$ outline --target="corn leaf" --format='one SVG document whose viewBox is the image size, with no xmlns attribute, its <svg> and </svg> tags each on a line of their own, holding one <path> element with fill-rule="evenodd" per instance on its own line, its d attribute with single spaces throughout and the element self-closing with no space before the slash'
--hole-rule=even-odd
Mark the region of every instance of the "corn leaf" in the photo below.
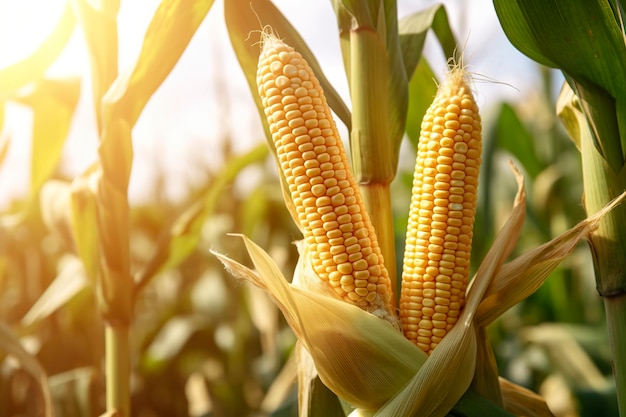
<svg viewBox="0 0 626 417">
<path fill-rule="evenodd" d="M 502 103 L 500 107 L 495 128 L 490 133 L 489 143 L 497 143 L 499 149 L 505 150 L 511 153 L 524 167 L 529 176 L 533 179 L 543 170 L 537 159 L 532 135 L 524 125 L 511 105 L 507 103 Z"/>
<path fill-rule="evenodd" d="M 95 196 L 98 177 L 100 173 L 98 165 L 93 165 L 83 173 L 75 178 L 71 186 L 71 222 L 74 245 L 75 249 L 83 263 L 87 275 L 94 283 L 101 275 L 101 268 L 99 252 L 99 234 L 97 225 L 98 219 L 98 208 Z"/>
<path fill-rule="evenodd" d="M 37 381 L 43 398 L 43 413 L 45 417 L 54 417 L 54 411 L 51 397 L 48 385 L 46 372 L 36 358 L 26 351 L 13 331 L 4 323 L 0 321 L 0 351 L 7 353 L 17 359 L 25 371 Z"/>
<path fill-rule="evenodd" d="M 500 386 L 503 395 L 504 405 L 507 410 L 515 415 L 521 416 L 552 417 L 553 414 L 548 407 L 545 401 L 542 397 L 527 389 L 511 382 L 503 378 L 499 378 Z"/>
<path fill-rule="evenodd" d="M 602 218 L 626 198 L 626 191 L 620 197 L 592 216 L 580 222 L 576 226 L 560 235 L 554 239 L 530 251 L 503 265 L 490 285 L 480 306 L 477 313 L 477 323 L 485 327 L 507 310 L 536 291 L 553 270 L 566 256 L 570 254 L 580 241 L 588 238 L 593 231 L 597 229 Z"/>
<path fill-rule="evenodd" d="M 97 218 L 100 258 L 103 274 L 98 289 L 104 314 L 111 314 L 108 319 L 124 322 L 132 317 L 133 283 L 130 274 L 130 211 L 127 192 L 133 156 L 131 137 L 131 126 L 123 118 L 116 118 L 108 121 L 103 132 L 99 149 L 99 163 L 100 175 L 94 176 L 97 180 L 96 190 Z"/>
<path fill-rule="evenodd" d="M 567 1 L 547 0 L 494 0 L 494 6 L 503 28 L 508 38 L 518 49 L 531 58 L 545 65 L 562 69 L 565 73 L 577 80 L 586 80 L 598 85 L 608 92 L 615 98 L 624 96 L 626 92 L 626 78 L 615 74 L 626 74 L 626 47 L 620 25 L 608 0 L 593 1 L 579 0 Z"/>
<path fill-rule="evenodd" d="M 16 99 L 32 107 L 34 115 L 33 126 L 33 138 L 31 160 L 30 198 L 35 198 L 38 194 L 42 185 L 56 170 L 70 127 L 74 112 L 80 93 L 80 80 L 74 78 L 63 80 L 51 80 L 47 79 L 35 84 L 35 88 L 24 95 L 18 95 Z"/>
<path fill-rule="evenodd" d="M 415 69 L 409 84 L 409 94 L 408 115 L 406 125 L 406 132 L 410 141 L 417 150 L 421 127 L 421 122 L 437 91 L 437 78 L 426 59 L 422 58 Z"/>
<path fill-rule="evenodd" d="M 555 0 L 510 1 L 494 0 L 494 5 L 502 26 L 510 41 L 521 51 L 531 58 L 546 65 L 559 68 L 563 71 L 570 85 L 582 100 L 581 105 L 594 135 L 595 145 L 614 171 L 619 172 L 626 159 L 626 114 L 625 110 L 626 84 L 626 46 L 621 26 L 609 1 L 605 0 L 591 2 L 584 0 L 562 2 Z"/>
<path fill-rule="evenodd" d="M 432 29 L 437 38 L 445 56 L 458 58 L 455 54 L 457 41 L 450 27 L 445 7 L 440 4 L 435 4 L 430 7 L 399 19 L 398 27 L 405 71 L 409 80 L 409 91 L 408 114 L 406 122 L 406 132 L 412 144 L 417 147 L 421 125 L 421 121 L 437 90 L 437 78 L 429 64 L 422 56 L 423 48 L 428 31 Z"/>
<path fill-rule="evenodd" d="M 73 32 L 75 25 L 75 18 L 71 7 L 68 1 L 58 22 L 52 32 L 34 54 L 25 59 L 6 68 L 0 70 L 0 91 L 4 97 L 16 94 L 17 90 L 29 83 L 38 81 L 42 79 L 45 72 L 57 58 L 64 48 Z"/>
<path fill-rule="evenodd" d="M 117 56 L 118 50 L 117 17 L 120 5 L 120 0 L 108 0 L 97 2 L 86 0 L 71 0 L 86 41 L 89 53 L 91 68 L 92 92 L 99 132 L 102 128 L 102 124 L 100 106 L 102 98 L 117 76 L 118 62 Z"/>
<path fill-rule="evenodd" d="M 137 284 L 136 291 L 148 283 L 151 278 L 163 271 L 178 265 L 190 255 L 196 248 L 200 239 L 203 226 L 206 220 L 213 214 L 222 192 L 237 176 L 241 171 L 252 164 L 260 162 L 266 158 L 268 153 L 267 146 L 263 144 L 242 155 L 228 161 L 219 173 L 215 176 L 215 180 L 206 189 L 200 199 L 180 215 L 159 239 L 154 253 L 149 260 L 138 273 L 136 278 Z"/>
<path fill-rule="evenodd" d="M 329 105 L 350 131 L 351 127 L 351 117 L 350 112 L 344 102 L 325 76 L 312 52 L 297 31 L 270 0 L 225 0 L 224 5 L 224 13 L 230 40 L 240 65 L 247 80 L 264 126 L 268 140 L 272 147 L 271 137 L 261 102 L 257 92 L 256 77 L 258 59 L 260 52 L 259 40 L 261 31 L 267 26 L 282 39 L 302 55 L 311 67 L 319 80 Z"/>
<path fill-rule="evenodd" d="M 581 150 L 581 139 L 582 133 L 581 129 L 586 129 L 586 122 L 582 112 L 574 107 L 574 102 L 577 102 L 578 100 L 574 92 L 568 84 L 564 81 L 556 103 L 556 112 L 560 119 L 569 137 L 574 143 L 579 151 Z"/>
<path fill-rule="evenodd" d="M 25 327 L 29 327 L 46 318 L 64 305 L 81 291 L 86 288 L 89 283 L 86 277 L 84 267 L 81 261 L 72 255 L 67 255 L 69 256 L 59 263 L 59 271 L 57 276 L 53 281 L 40 296 L 21 320 L 21 325 Z"/>
<path fill-rule="evenodd" d="M 432 29 L 438 39 L 443 52 L 446 57 L 455 57 L 455 52 L 457 43 L 454 35 L 450 27 L 449 22 L 445 8 L 442 4 L 435 4 L 430 7 L 400 19 L 399 24 L 400 39 L 405 70 L 408 78 L 412 77 L 415 70 L 422 57 L 423 48 L 428 30 Z"/>
<path fill-rule="evenodd" d="M 113 119 L 120 117 L 128 121 L 129 125 L 133 126 L 147 102 L 168 75 L 178 61 L 188 44 L 191 38 L 213 4 L 213 0 L 163 0 L 156 11 L 148 28 L 144 39 L 140 55 L 133 69 L 119 76 L 114 82 L 104 97 L 105 107 L 105 116 Z"/>
</svg>

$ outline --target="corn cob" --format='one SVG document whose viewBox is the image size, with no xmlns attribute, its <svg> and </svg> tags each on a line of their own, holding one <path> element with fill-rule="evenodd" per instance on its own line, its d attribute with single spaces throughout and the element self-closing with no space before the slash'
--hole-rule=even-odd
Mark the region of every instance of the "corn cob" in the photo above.
<svg viewBox="0 0 626 417">
<path fill-rule="evenodd" d="M 311 68 L 300 54 L 272 34 L 264 33 L 257 74 L 257 84 L 277 155 L 279 166 L 285 177 L 313 267 L 320 279 L 328 283 L 340 298 L 382 317 L 395 317 L 391 284 L 374 231 L 354 177 L 349 167 L 349 162 L 321 86 Z"/>
<path fill-rule="evenodd" d="M 415 169 L 403 266 L 400 306 L 400 318 L 405 336 L 429 355 L 456 322 L 464 305 L 468 277 L 481 149 L 481 122 L 477 107 L 469 85 L 469 77 L 466 71 L 458 67 L 450 71 L 441 85 L 422 122 Z"/>
</svg>

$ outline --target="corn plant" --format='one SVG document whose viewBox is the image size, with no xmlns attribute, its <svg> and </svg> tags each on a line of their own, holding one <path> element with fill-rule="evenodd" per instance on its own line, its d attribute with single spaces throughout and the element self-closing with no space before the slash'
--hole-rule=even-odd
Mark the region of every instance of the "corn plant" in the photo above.
<svg viewBox="0 0 626 417">
<path fill-rule="evenodd" d="M 323 415 L 337 395 L 334 408 L 337 415 L 432 416 L 447 414 L 469 389 L 494 407 L 490 414 L 552 415 L 541 399 L 499 377 L 485 328 L 505 311 L 534 292 L 576 244 L 598 228 L 601 218 L 619 202 L 614 202 L 560 236 L 505 264 L 522 229 L 526 196 L 521 175 L 514 169 L 519 185 L 513 212 L 481 263 L 466 294 L 465 290 L 480 161 L 481 122 L 464 70 L 453 67 L 439 87 L 435 100 L 422 121 L 406 247 L 400 313 L 402 336 L 389 297 L 387 276 L 396 277 L 390 186 L 397 169 L 399 145 L 409 118 L 423 116 L 407 114 L 408 82 L 414 75 L 427 29 L 433 28 L 451 62 L 460 60 L 442 7 L 436 6 L 398 21 L 394 2 L 334 2 L 353 108 L 350 113 L 322 74 L 308 48 L 291 25 L 269 1 L 256 1 L 248 14 L 241 2 L 226 2 L 226 18 L 235 51 L 257 101 L 270 147 L 275 153 L 287 206 L 305 238 L 300 246 L 300 260 L 290 284 L 270 257 L 248 238 L 243 237 L 256 271 L 215 252 L 230 272 L 270 292 L 298 338 L 300 415 Z M 350 131 L 353 176 L 348 173 L 346 156 L 338 141 L 330 107 Z M 324 401 L 314 392 L 316 375 L 334 393 Z M 260 23 L 269 27 L 260 32 L 260 47 L 247 37 Z M 393 283 L 391 301 L 398 295 L 398 285 Z"/>
<path fill-rule="evenodd" d="M 593 246 L 604 247 L 605 218 L 618 215 L 620 188 L 607 179 L 610 196 L 588 203 L 589 217 L 545 244 L 529 247 L 532 236 L 521 236 L 526 210 L 543 242 L 556 235 L 531 203 L 528 208 L 522 174 L 512 168 L 518 188 L 509 217 L 488 248 L 495 224 L 479 205 L 493 196 L 493 153 L 503 149 L 518 157 L 535 189 L 543 184 L 546 161 L 534 162 L 530 136 L 509 105 L 502 106 L 495 135 L 485 128 L 474 96 L 479 89 L 466 69 L 444 7 L 437 5 L 398 19 L 395 1 L 332 1 L 352 105 L 349 109 L 327 79 L 305 41 L 271 1 L 224 0 L 225 18 L 232 43 L 259 111 L 269 144 L 235 157 L 224 145 L 225 165 L 178 206 L 160 200 L 147 207 L 131 207 L 126 194 L 133 163 L 132 130 L 144 107 L 168 75 L 214 2 L 163 0 L 152 18 L 135 65 L 118 73 L 118 1 L 96 2 L 69 0 L 56 27 L 33 56 L 0 71 L 0 100 L 18 102 L 34 109 L 30 183 L 28 196 L 0 214 L 0 351 L 18 360 L 19 368 L 3 359 L 0 383 L 0 414 L 87 415 L 181 414 L 342 416 L 502 415 L 552 415 L 542 397 L 499 376 L 490 323 L 535 292 L 580 240 L 592 237 Z M 59 178 L 57 167 L 82 86 L 78 79 L 48 79 L 45 74 L 77 27 L 90 53 L 93 106 L 99 140 L 98 159 L 77 178 Z M 570 100 L 564 93 L 560 112 L 581 149 L 604 149 L 604 170 L 620 165 L 614 149 L 600 147 L 599 131 L 612 126 L 592 117 L 609 117 L 589 104 L 610 106 L 611 99 Z M 264 161 L 269 152 L 277 160 L 279 186 L 270 172 L 263 171 L 264 184 L 250 194 L 239 196 L 229 186 L 245 167 Z M 415 171 L 401 174 L 412 194 L 399 215 L 392 186 L 398 173 L 400 146 L 406 136 L 416 150 Z M 426 33 L 432 30 L 450 63 L 440 82 L 422 54 Z M 183 385 L 193 379 L 213 405 L 197 412 Z M 209 246 L 231 273 L 262 288 L 273 299 L 224 275 Z M 576 90 L 597 92 L 587 78 L 566 72 Z M 539 325 L 519 332 L 528 340 L 541 340 Z M 349 149 L 345 149 L 336 123 L 340 122 L 350 131 Z M 291 254 L 291 241 L 300 231 L 298 264 Z M 233 260 L 244 257 L 248 250 L 255 270 Z M 224 228 L 244 234 L 243 241 L 224 236 Z M 34 339 L 40 347 L 36 355 L 24 347 Z M 11 142 L 0 142 L 0 165 Z M 565 337 L 568 354 L 580 347 Z M 230 344 L 218 340 L 230 331 L 235 335 Z M 586 188 L 593 172 L 585 162 Z M 291 386 L 298 379 L 298 402 Z M 398 229 L 399 218 L 408 218 L 407 225 Z M 555 335 L 563 328 L 543 328 Z"/>
</svg>

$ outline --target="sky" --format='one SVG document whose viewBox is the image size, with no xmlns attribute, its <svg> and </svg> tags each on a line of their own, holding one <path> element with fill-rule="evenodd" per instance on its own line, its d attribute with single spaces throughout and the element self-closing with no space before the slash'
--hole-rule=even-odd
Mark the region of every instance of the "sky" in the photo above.
<svg viewBox="0 0 626 417">
<path fill-rule="evenodd" d="M 164 173 L 166 193 L 172 199 L 184 198 L 189 184 L 200 184 L 209 171 L 216 171 L 222 162 L 220 156 L 224 141 L 229 139 L 234 153 L 240 153 L 264 141 L 260 120 L 252 100 L 252 96 L 231 48 L 223 19 L 223 0 L 216 0 L 214 4 L 173 71 L 148 103 L 133 130 L 134 162 L 129 189 L 131 204 L 149 200 L 153 195 L 158 173 Z M 465 40 L 465 59 L 471 70 L 497 82 L 477 84 L 479 107 L 484 108 L 503 99 L 514 102 L 524 99 L 539 83 L 536 65 L 518 52 L 508 41 L 499 26 L 491 0 L 440 1 L 446 6 L 451 25 L 459 40 Z M 63 7 L 63 0 L 0 0 L 0 69 L 22 59 L 33 52 L 53 27 Z M 349 105 L 348 86 L 342 64 L 331 1 L 275 0 L 275 4 L 300 32 L 313 51 L 330 80 Z M 9 153 L 0 171 L 0 209 L 5 208 L 12 198 L 26 195 L 28 191 L 30 143 L 32 115 L 27 107 L 11 103 L 6 106 L 6 118 L 2 138 L 11 137 Z M 62 171 L 71 177 L 77 175 L 96 159 L 97 137 L 89 84 L 85 83 L 61 162 Z M 118 19 L 119 33 L 119 67 L 121 72 L 132 67 L 139 53 L 145 31 L 159 2 L 155 0 L 123 0 Z M 62 54 L 49 71 L 50 76 L 79 76 L 89 82 L 89 67 L 86 48 L 77 30 Z M 446 65 L 443 55 L 430 34 L 425 52 L 436 73 L 441 74 Z M 413 13 L 435 3 L 431 1 L 398 0 L 399 17 Z"/>
</svg>

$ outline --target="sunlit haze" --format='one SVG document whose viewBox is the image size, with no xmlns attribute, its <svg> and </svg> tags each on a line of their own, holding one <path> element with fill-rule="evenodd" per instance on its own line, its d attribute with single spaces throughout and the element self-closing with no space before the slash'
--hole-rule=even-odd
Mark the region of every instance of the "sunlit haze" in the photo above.
<svg viewBox="0 0 626 417">
<path fill-rule="evenodd" d="M 149 199 L 154 191 L 157 174 L 164 173 L 166 194 L 173 198 L 184 197 L 189 184 L 200 184 L 208 170 L 219 168 L 221 148 L 228 136 L 235 152 L 242 152 L 263 140 L 260 122 L 247 85 L 232 51 L 223 21 L 222 2 L 216 2 L 173 71 L 147 105 L 133 131 L 135 158 L 129 191 L 131 202 Z M 466 41 L 466 60 L 471 70 L 512 86 L 483 83 L 479 84 L 479 105 L 484 108 L 501 99 L 518 100 L 537 81 L 533 65 L 511 46 L 501 32 L 490 0 L 474 0 L 463 2 L 446 1 L 452 27 L 456 29 L 458 38 Z M 88 58 L 86 48 L 78 26 L 66 48 L 47 74 L 50 78 L 76 76 L 83 78 L 82 93 L 61 163 L 61 172 L 71 177 L 82 171 L 95 160 L 97 143 L 94 113 L 92 106 Z M 0 1 L 0 69 L 29 56 L 49 34 L 59 18 L 65 2 L 57 0 L 5 1 Z M 330 80 L 349 104 L 347 81 L 343 70 L 332 8 L 328 2 L 311 2 L 276 0 L 276 4 L 300 31 L 313 50 Z M 6 106 L 6 117 L 2 135 L 11 139 L 9 154 L 0 171 L 0 206 L 4 207 L 13 197 L 27 194 L 32 113 L 27 107 L 9 102 Z M 158 4 L 156 0 L 123 1 L 118 18 L 119 30 L 119 72 L 131 69 L 139 52 L 145 31 Z M 431 42 L 425 50 L 435 70 L 440 73 L 443 69 L 445 62 L 442 54 Z M 403 16 L 426 7 L 428 2 L 405 1 L 398 1 L 399 15 Z"/>
</svg>

